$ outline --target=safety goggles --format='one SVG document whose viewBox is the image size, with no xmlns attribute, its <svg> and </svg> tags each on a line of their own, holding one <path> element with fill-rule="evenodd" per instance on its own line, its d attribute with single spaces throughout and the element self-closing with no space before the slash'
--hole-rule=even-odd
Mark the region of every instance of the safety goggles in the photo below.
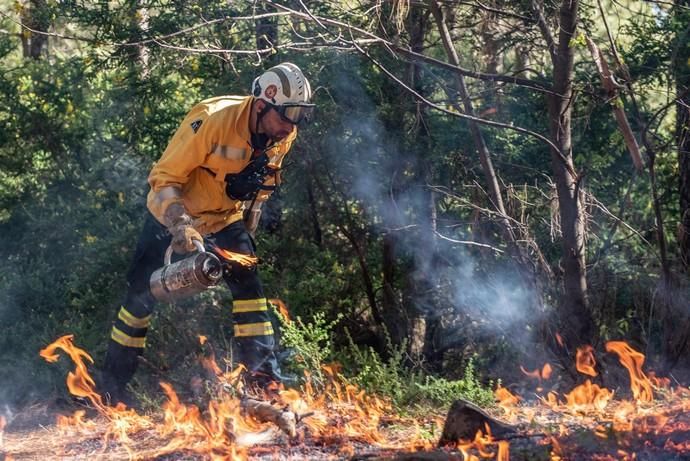
<svg viewBox="0 0 690 461">
<path fill-rule="evenodd" d="M 282 119 L 297 126 L 299 123 L 311 121 L 315 106 L 314 104 L 301 104 L 297 105 L 286 104 L 282 105 L 273 105 L 272 107 L 278 112 Z"/>
</svg>

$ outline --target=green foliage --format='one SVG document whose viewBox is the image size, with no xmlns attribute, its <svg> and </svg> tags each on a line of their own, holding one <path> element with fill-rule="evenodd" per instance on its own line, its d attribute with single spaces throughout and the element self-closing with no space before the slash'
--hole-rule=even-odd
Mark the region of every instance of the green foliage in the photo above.
<svg viewBox="0 0 690 461">
<path fill-rule="evenodd" d="M 492 405 L 494 401 L 492 381 L 487 385 L 481 384 L 475 368 L 475 359 L 471 358 L 467 361 L 461 379 L 449 380 L 442 377 L 436 377 L 415 369 L 406 364 L 407 357 L 404 351 L 405 345 L 394 347 L 389 340 L 387 353 L 388 357 L 384 359 L 370 347 L 357 346 L 350 338 L 350 348 L 341 357 L 344 365 L 342 372 L 354 383 L 371 393 L 388 397 L 397 407 L 402 408 L 414 403 L 447 406 L 459 397 L 484 406 Z"/>
<path fill-rule="evenodd" d="M 388 340 L 388 358 L 384 359 L 370 347 L 357 346 L 348 335 L 350 345 L 346 353 L 341 355 L 344 366 L 344 373 L 352 373 L 351 378 L 353 382 L 369 392 L 387 396 L 396 404 L 402 404 L 406 399 L 410 390 L 407 371 L 404 367 L 405 356 L 403 347 L 394 347 Z"/>
<path fill-rule="evenodd" d="M 321 368 L 333 359 L 332 341 L 332 331 L 335 324 L 343 317 L 339 315 L 336 320 L 330 321 L 325 320 L 325 313 L 317 313 L 310 322 L 305 322 L 298 316 L 293 321 L 289 321 L 277 314 L 281 321 L 281 341 L 283 346 L 291 350 L 294 355 L 294 360 L 290 361 L 289 370 L 300 376 L 304 376 L 304 371 L 308 372 L 316 383 L 323 383 L 324 376 Z"/>
<path fill-rule="evenodd" d="M 280 53 L 257 62 L 257 55 L 181 51 L 208 44 L 229 49 L 255 49 L 257 22 L 220 19 L 255 13 L 266 5 L 216 0 L 157 3 L 145 30 L 137 26 L 142 14 L 129 2 L 52 2 L 35 16 L 61 35 L 87 37 L 88 41 L 52 38 L 39 59 L 23 58 L 19 26 L 8 17 L 0 18 L 0 66 L 0 324 L 9 326 L 0 338 L 1 402 L 32 397 L 29 392 L 5 392 L 33 385 L 43 393 L 63 380 L 64 369 L 44 366 L 36 357 L 37 351 L 60 334 L 70 333 L 100 361 L 110 320 L 125 294 L 125 276 L 145 209 L 146 176 L 185 113 L 199 100 L 221 94 L 245 94 L 258 71 L 281 60 L 298 62 L 312 82 L 319 116 L 301 132 L 283 175 L 285 182 L 266 207 L 257 242 L 266 292 L 287 302 L 296 321 L 283 325 L 283 345 L 296 351 L 291 370 L 299 374 L 306 370 L 321 379 L 321 365 L 336 360 L 344 364 L 341 372 L 369 391 L 387 395 L 400 406 L 418 399 L 446 405 L 457 395 L 487 405 L 492 399 L 474 363 L 491 363 L 494 357 L 469 358 L 479 347 L 459 333 L 458 318 L 471 310 L 454 299 L 454 271 L 465 270 L 465 260 L 477 259 L 481 268 L 467 271 L 488 273 L 510 264 L 510 252 L 497 255 L 433 239 L 429 220 L 443 236 L 507 247 L 493 215 L 482 210 L 493 209 L 468 123 L 421 105 L 360 54 L 322 47 Z M 643 174 L 632 180 L 630 159 L 585 46 L 583 33 L 570 40 L 577 49 L 573 122 L 573 159 L 590 199 L 586 203 L 588 276 L 592 305 L 601 336 L 655 337 L 657 319 L 649 314 L 659 273 L 654 212 L 649 181 Z M 645 14 L 625 13 L 616 40 L 637 94 L 636 105 L 658 150 L 656 167 L 665 223 L 674 230 L 680 213 L 677 186 L 678 167 L 672 112 L 662 111 L 677 74 L 687 74 L 688 12 L 643 4 Z M 531 242 L 557 274 L 541 292 L 547 298 L 559 290 L 562 254 L 549 147 L 523 134 L 481 126 L 504 190 L 507 212 L 521 223 L 519 240 Z M 478 115 L 543 133 L 548 133 L 547 96 L 528 87 L 466 79 Z M 421 373 L 409 360 L 404 339 L 383 338 L 378 309 L 394 327 L 423 312 L 433 337 L 463 337 L 453 362 L 465 365 L 461 380 L 446 379 L 453 370 L 439 368 L 433 376 Z M 228 304 L 209 296 L 193 301 L 198 308 L 163 310 L 149 337 L 157 358 L 173 351 L 165 365 L 189 353 L 197 328 L 210 328 L 226 341 L 219 318 L 230 315 L 213 304 Z M 548 84 L 551 70 L 541 43 L 531 41 L 538 31 L 522 23 L 513 30 L 496 32 L 501 70 Z M 449 70 L 395 58 L 385 49 L 372 47 L 372 55 L 427 98 L 443 106 L 452 108 L 454 74 Z M 462 65 L 484 72 L 486 43 L 471 9 L 448 8 Z M 374 17 L 390 17 L 385 1 L 356 6 L 317 1 L 312 10 L 380 33 Z M 412 14 L 406 29 L 395 31 L 395 42 L 408 47 L 415 30 L 427 34 L 418 47 L 427 55 L 445 61 L 446 54 L 430 19 Z M 281 43 L 325 33 L 306 21 L 276 17 Z M 580 30 L 603 37 L 597 7 L 586 5 Z M 631 98 L 624 92 L 619 100 L 638 133 Z M 446 363 L 432 338 L 424 359 Z M 667 232 L 670 259 L 677 265 L 676 232 Z M 506 5 L 520 15 L 532 15 L 530 1 Z M 558 4 L 546 2 L 544 13 L 551 24 L 558 14 Z M 148 72 L 138 60 L 138 51 L 148 51 Z M 622 225 L 611 231 L 620 217 L 636 231 Z M 179 324 L 191 330 L 180 339 Z M 392 241 L 392 256 L 381 250 Z M 169 35 L 162 41 L 139 41 Z M 197 317 L 212 316 L 204 325 Z"/>
<path fill-rule="evenodd" d="M 483 407 L 494 405 L 495 399 L 492 389 L 494 386 L 492 381 L 487 385 L 482 384 L 477 374 L 475 367 L 475 358 L 469 358 L 463 372 L 463 377 L 458 380 L 449 380 L 443 377 L 425 376 L 418 376 L 413 384 L 418 388 L 418 396 L 421 400 L 444 406 L 449 405 L 455 400 L 459 398 L 471 401 Z M 412 394 L 407 400 L 413 403 L 416 399 L 413 391 Z"/>
</svg>

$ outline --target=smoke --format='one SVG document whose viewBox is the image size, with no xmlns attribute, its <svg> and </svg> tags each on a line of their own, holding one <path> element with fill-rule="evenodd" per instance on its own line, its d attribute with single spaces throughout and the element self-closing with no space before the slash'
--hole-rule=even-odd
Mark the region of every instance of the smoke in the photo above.
<svg viewBox="0 0 690 461">
<path fill-rule="evenodd" d="M 505 254 L 499 256 L 489 250 L 472 247 L 439 239 L 432 231 L 429 180 L 434 180 L 419 170 L 427 152 L 419 152 L 421 146 L 403 145 L 405 136 L 396 139 L 395 133 L 402 133 L 402 127 L 387 127 L 378 114 L 383 108 L 374 104 L 361 79 L 352 77 L 352 63 L 346 63 L 347 69 L 337 73 L 331 82 L 336 101 L 343 114 L 339 125 L 332 133 L 327 148 L 350 197 L 357 200 L 366 215 L 366 219 L 383 233 L 390 232 L 396 236 L 398 259 L 414 261 L 408 277 L 414 287 L 415 294 L 404 302 L 412 302 L 422 316 L 439 321 L 444 320 L 443 335 L 447 337 L 468 335 L 468 330 L 501 336 L 515 345 L 521 345 L 532 336 L 528 324 L 534 322 L 536 292 L 526 284 L 518 269 Z M 474 240 L 467 226 L 455 226 L 462 218 L 450 211 L 445 214 L 437 208 L 439 221 L 449 225 L 438 230 L 456 240 Z M 462 149 L 466 144 L 472 150 L 470 139 L 464 137 L 463 126 L 458 126 L 458 135 L 451 149 Z M 424 143 L 435 143 L 433 137 Z"/>
<path fill-rule="evenodd" d="M 463 255 L 455 267 L 449 271 L 453 280 L 453 288 L 451 296 L 456 305 L 464 306 L 467 312 L 478 318 L 491 322 L 498 322 L 509 324 L 516 320 L 528 299 L 527 294 L 524 289 L 515 279 L 513 274 L 502 268 L 490 275 L 486 274 L 480 275 L 480 270 L 476 261 L 466 252 L 458 250 Z"/>
<path fill-rule="evenodd" d="M 38 356 L 39 349 L 61 334 L 71 333 L 88 340 L 87 349 L 97 351 L 106 343 L 107 319 L 124 294 L 126 264 L 136 241 L 134 233 L 143 211 L 143 194 L 146 189 L 147 161 L 113 138 L 109 130 L 118 117 L 117 108 L 110 107 L 92 111 L 88 124 L 89 134 L 76 140 L 67 137 L 71 133 L 56 133 L 55 137 L 63 136 L 67 138 L 63 164 L 53 166 L 65 174 L 51 176 L 41 171 L 24 171 L 19 177 L 27 181 L 42 181 L 25 196 L 6 200 L 6 216 L 0 223 L 0 274 L 0 324 L 6 327 L 0 339 L 0 401 L 6 404 L 0 411 L 9 420 L 11 415 L 10 406 L 19 408 L 52 395 L 55 388 L 64 389 L 64 370 L 47 366 Z"/>
</svg>

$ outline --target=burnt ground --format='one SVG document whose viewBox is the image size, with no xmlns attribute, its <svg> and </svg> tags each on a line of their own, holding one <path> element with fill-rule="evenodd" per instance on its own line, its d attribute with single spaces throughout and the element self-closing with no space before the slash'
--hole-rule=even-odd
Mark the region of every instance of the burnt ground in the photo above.
<svg viewBox="0 0 690 461">
<path fill-rule="evenodd" d="M 269 424 L 256 434 L 238 439 L 233 452 L 229 444 L 221 444 L 212 449 L 197 438 L 182 439 L 180 433 L 163 435 L 156 426 L 129 433 L 128 443 L 117 441 L 107 420 L 92 410 L 87 411 L 84 426 L 63 428 L 56 426 L 55 419 L 58 414 L 70 414 L 76 407 L 68 401 L 30 407 L 15 417 L 6 428 L 0 446 L 0 460 L 114 460 L 145 459 L 173 461 L 216 459 L 397 461 L 427 460 L 432 461 L 469 459 L 462 453 L 473 454 L 478 459 L 497 459 L 496 444 L 488 444 L 483 448 L 465 446 L 438 448 L 434 446 L 440 435 L 439 415 L 428 415 L 411 419 L 381 418 L 376 436 L 378 443 L 373 442 L 370 434 L 348 435 L 345 426 L 332 431 L 327 435 L 314 435 L 307 426 L 299 426 L 297 438 L 291 439 Z M 642 405 L 627 419 L 616 419 L 615 414 L 622 406 L 612 401 L 604 412 L 558 408 L 553 410 L 538 401 L 519 406 L 514 421 L 516 432 L 505 439 L 509 444 L 509 459 L 514 461 L 581 460 L 605 461 L 612 460 L 665 461 L 690 460 L 690 402 L 687 393 L 670 393 L 649 404 Z M 162 415 L 150 415 L 151 421 L 160 422 Z"/>
</svg>

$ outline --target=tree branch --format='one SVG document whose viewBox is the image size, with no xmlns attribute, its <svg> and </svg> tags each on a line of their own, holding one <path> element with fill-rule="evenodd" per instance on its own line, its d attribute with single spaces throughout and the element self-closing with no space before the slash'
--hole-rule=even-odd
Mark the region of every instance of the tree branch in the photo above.
<svg viewBox="0 0 690 461">
<path fill-rule="evenodd" d="M 495 74 L 489 74 L 471 71 L 412 51 L 363 29 L 356 27 L 344 22 L 316 16 L 310 12 L 304 13 L 276 3 L 271 0 L 264 0 L 269 4 L 278 9 L 300 18 L 310 21 L 314 21 L 318 20 L 318 24 L 322 27 L 329 25 L 345 28 L 353 37 L 353 31 L 359 35 L 363 35 L 371 39 L 371 44 L 378 44 L 405 55 L 446 69 L 455 71 L 469 77 L 487 81 L 498 81 L 515 84 L 532 88 L 541 91 L 546 92 L 550 92 L 550 87 L 546 84 L 522 78 Z M 341 35 L 331 32 L 332 35 Z"/>
<path fill-rule="evenodd" d="M 540 134 L 521 127 L 470 116 L 466 114 L 452 111 L 433 103 L 425 98 L 396 77 L 366 51 L 360 47 L 355 43 L 353 43 L 354 47 L 363 55 L 367 58 L 391 79 L 426 105 L 432 108 L 447 114 L 479 123 L 495 127 L 507 129 L 519 132 L 536 138 L 549 145 L 562 161 L 565 166 L 575 179 L 578 176 L 561 151 L 551 140 Z"/>
<path fill-rule="evenodd" d="M 534 12 L 537 17 L 537 24 L 547 44 L 548 49 L 552 59 L 555 62 L 557 51 L 555 40 L 543 14 L 542 8 L 537 2 L 537 0 L 532 0 L 532 8 Z"/>
<path fill-rule="evenodd" d="M 476 246 L 490 249 L 500 254 L 504 253 L 504 251 L 500 249 L 490 245 L 472 241 L 452 239 L 452 238 L 444 236 L 444 235 L 437 231 L 436 230 L 435 235 L 444 240 L 454 243 L 466 245 Z"/>
</svg>

